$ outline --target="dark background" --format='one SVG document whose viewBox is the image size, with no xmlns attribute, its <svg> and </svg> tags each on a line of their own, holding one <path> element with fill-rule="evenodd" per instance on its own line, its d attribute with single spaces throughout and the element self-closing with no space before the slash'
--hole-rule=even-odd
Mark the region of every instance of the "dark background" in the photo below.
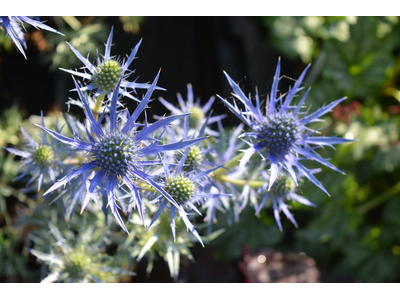
<svg viewBox="0 0 400 300">
<path fill-rule="evenodd" d="M 113 46 L 110 53 L 121 58 L 128 54 L 141 38 L 144 38 L 135 59 L 129 68 L 136 71 L 129 79 L 133 80 L 139 75 L 138 82 L 152 82 L 160 68 L 161 73 L 158 85 L 168 90 L 163 92 L 157 91 L 152 95 L 156 98 L 161 97 L 171 102 L 176 102 L 176 93 L 181 93 L 186 100 L 187 83 L 191 83 L 196 97 L 200 97 L 204 104 L 210 96 L 218 94 L 226 98 L 230 96 L 230 88 L 223 73 L 223 69 L 247 91 L 254 92 L 254 86 L 258 87 L 259 93 L 263 95 L 269 91 L 279 55 L 273 49 L 266 39 L 268 32 L 257 17 L 145 17 L 140 24 L 140 31 L 135 35 L 126 33 L 117 17 L 107 17 L 103 26 L 107 36 L 112 25 L 114 28 Z M 28 40 L 27 60 L 17 51 L 0 56 L 0 81 L 1 109 L 7 108 L 16 102 L 29 114 L 39 115 L 41 109 L 45 112 L 53 109 L 65 111 L 68 97 L 77 98 L 76 92 L 67 92 L 74 87 L 70 75 L 60 70 L 51 70 L 51 64 L 44 62 L 45 51 L 38 51 L 33 42 Z M 282 74 L 299 75 L 293 69 L 293 62 L 282 60 Z M 152 103 L 152 113 L 168 112 L 163 106 L 156 101 Z M 216 101 L 213 108 L 217 114 L 227 110 L 220 101 Z M 41 17 L 50 26 L 56 26 L 51 18 Z M 143 90 L 137 89 L 138 96 L 143 95 Z M 127 105 L 133 107 L 134 103 L 126 100 Z M 99 53 L 104 53 L 104 47 L 99 47 Z M 94 62 L 95 57 L 92 53 L 89 59 Z M 298 72 L 305 66 L 299 63 Z M 28 33 L 36 30 L 29 28 Z"/>
</svg>

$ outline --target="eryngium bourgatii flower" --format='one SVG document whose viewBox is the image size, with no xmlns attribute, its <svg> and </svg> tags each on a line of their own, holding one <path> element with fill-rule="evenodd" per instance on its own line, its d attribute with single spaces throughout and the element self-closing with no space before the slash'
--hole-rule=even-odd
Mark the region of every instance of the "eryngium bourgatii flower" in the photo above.
<svg viewBox="0 0 400 300">
<path fill-rule="evenodd" d="M 48 264 L 49 274 L 41 280 L 41 283 L 61 282 L 70 283 L 106 282 L 111 279 L 116 275 L 135 275 L 135 273 L 120 268 L 114 257 L 100 251 L 106 248 L 103 239 L 96 236 L 94 226 L 88 227 L 85 231 L 79 230 L 78 236 L 71 230 L 68 235 L 63 235 L 59 229 L 52 223 L 48 222 L 49 229 L 57 242 L 42 240 L 36 236 L 34 241 L 43 243 L 43 245 L 49 244 L 50 248 L 50 253 L 45 253 L 36 249 L 29 249 L 30 253 L 35 256 L 44 263 Z"/>
<path fill-rule="evenodd" d="M 178 104 L 179 102 L 179 107 L 176 107 L 172 104 L 161 97 L 160 96 L 159 101 L 173 114 L 191 113 L 189 116 L 189 128 L 191 132 L 198 131 L 202 128 L 205 122 L 211 124 L 223 119 L 226 115 L 214 116 L 209 116 L 212 105 L 215 101 L 215 97 L 211 96 L 207 102 L 203 105 L 201 105 L 201 99 L 199 98 L 194 99 L 193 89 L 191 84 L 187 84 L 187 100 L 185 101 L 180 93 L 177 94 Z M 206 127 L 204 132 L 208 135 L 213 136 L 218 136 L 218 132 Z M 159 115 L 155 117 L 160 118 Z M 177 123 L 181 121 L 177 121 Z M 177 127 L 178 129 L 181 127 Z"/>
<path fill-rule="evenodd" d="M 234 101 L 233 105 L 228 101 L 218 96 L 229 109 L 245 124 L 253 130 L 239 136 L 250 138 L 246 141 L 251 148 L 246 149 L 239 165 L 243 168 L 252 155 L 256 152 L 263 158 L 270 161 L 270 173 L 269 190 L 282 170 L 286 169 L 297 186 L 297 177 L 304 176 L 329 195 L 322 185 L 309 170 L 301 163 L 302 159 L 314 160 L 336 171 L 341 172 L 339 169 L 317 154 L 314 149 L 324 146 L 334 147 L 331 145 L 352 141 L 347 139 L 336 137 L 313 136 L 316 131 L 307 127 L 309 123 L 323 121 L 318 118 L 330 111 L 338 104 L 343 101 L 345 97 L 332 102 L 307 115 L 307 112 L 300 112 L 310 88 L 307 90 L 297 105 L 292 107 L 291 103 L 295 95 L 302 89 L 300 86 L 310 65 L 306 67 L 294 85 L 286 94 L 278 96 L 278 85 L 280 78 L 280 60 L 279 58 L 269 99 L 264 110 L 262 109 L 257 89 L 255 97 L 256 104 L 253 105 L 251 98 L 246 96 L 235 82 L 224 72 L 233 90 L 233 96 L 239 100 L 244 106 L 243 112 Z M 293 167 L 297 169 L 298 175 L 296 173 Z"/>
<path fill-rule="evenodd" d="M 292 202 L 298 202 L 305 205 L 315 207 L 316 205 L 305 198 L 297 194 L 297 189 L 295 184 L 292 178 L 286 174 L 279 174 L 274 184 L 271 189 L 267 191 L 267 190 L 268 184 L 264 184 L 257 192 L 259 193 L 266 192 L 260 204 L 256 209 L 256 214 L 258 217 L 261 210 L 269 199 L 272 203 L 273 210 L 274 212 L 274 216 L 280 230 L 282 231 L 282 225 L 280 219 L 280 212 L 282 211 L 286 216 L 293 224 L 297 229 L 298 225 L 293 216 L 289 210 L 290 206 L 285 203 L 285 200 L 292 200 Z M 268 180 L 269 176 L 266 172 L 262 172 L 262 179 Z M 309 171 L 313 174 L 318 172 L 322 169 L 314 169 Z"/>
<path fill-rule="evenodd" d="M 93 64 L 79 53 L 71 44 L 67 43 L 73 52 L 84 65 L 84 73 L 60 68 L 64 71 L 88 80 L 89 84 L 83 87 L 78 87 L 82 92 L 87 90 L 91 91 L 96 90 L 94 97 L 95 98 L 104 92 L 111 98 L 111 92 L 114 91 L 118 83 L 122 77 L 122 81 L 119 86 L 118 93 L 130 98 L 136 101 L 140 102 L 140 100 L 129 93 L 124 89 L 129 88 L 135 92 L 136 88 L 148 89 L 151 85 L 147 83 L 136 83 L 136 81 L 130 82 L 125 79 L 134 72 L 128 69 L 130 65 L 133 61 L 141 43 L 141 40 L 134 48 L 126 61 L 121 61 L 110 54 L 113 34 L 113 28 L 112 28 L 106 44 L 105 53 L 101 59 L 97 55 L 97 66 Z M 155 87 L 155 89 L 164 90 L 163 88 Z"/>
<path fill-rule="evenodd" d="M 51 181 L 49 182 L 55 182 L 58 172 L 64 167 L 63 160 L 68 156 L 69 152 L 68 147 L 56 140 L 48 141 L 45 133 L 43 131 L 41 138 L 41 144 L 32 139 L 30 135 L 20 126 L 21 131 L 29 143 L 27 144 L 27 148 L 24 150 L 20 150 L 4 147 L 8 152 L 23 158 L 22 163 L 23 172 L 13 180 L 18 180 L 28 175 L 32 176 L 26 185 L 28 186 L 37 180 L 39 190 L 41 189 L 42 185 L 49 177 Z M 44 125 L 43 113 L 41 111 L 41 121 L 43 127 Z M 61 131 L 60 127 L 57 131 Z"/>
<path fill-rule="evenodd" d="M 219 192 L 216 188 L 211 192 L 207 192 L 204 190 L 204 186 L 207 181 L 207 176 L 223 165 L 218 165 L 206 170 L 201 171 L 196 169 L 187 172 L 184 167 L 190 150 L 189 147 L 187 147 L 180 160 L 178 165 L 169 163 L 165 158 L 163 162 L 164 169 L 162 170 L 163 189 L 178 203 L 178 207 L 172 206 L 163 194 L 148 203 L 159 203 L 159 208 L 154 215 L 149 227 L 150 228 L 164 210 L 168 208 L 171 222 L 171 230 L 175 241 L 175 221 L 176 213 L 178 213 L 180 219 L 182 219 L 189 231 L 193 233 L 203 246 L 204 245 L 199 235 L 190 221 L 188 217 L 189 214 L 184 209 L 188 207 L 200 215 L 201 214 L 194 204 L 204 202 L 204 198 L 218 198 L 226 195 Z"/>
<path fill-rule="evenodd" d="M 69 138 L 42 126 L 37 125 L 58 140 L 72 146 L 77 150 L 83 150 L 87 152 L 87 161 L 80 167 L 74 170 L 51 187 L 45 194 L 49 193 L 70 182 L 74 177 L 82 175 L 83 185 L 89 172 L 95 172 L 94 176 L 86 190 L 86 194 L 82 205 L 82 212 L 95 192 L 98 185 L 107 191 L 108 205 L 121 227 L 128 232 L 118 211 L 115 189 L 125 184 L 132 194 L 131 204 L 135 202 L 144 225 L 144 214 L 139 193 L 139 189 L 132 180 L 143 180 L 156 189 L 173 205 L 179 208 L 179 204 L 158 184 L 151 179 L 143 170 L 145 166 L 157 164 L 157 159 L 145 160 L 150 154 L 155 158 L 159 152 L 176 150 L 193 144 L 203 139 L 195 139 L 160 145 L 160 140 L 149 136 L 155 131 L 167 125 L 171 122 L 186 115 L 170 116 L 149 125 L 146 118 L 144 125 L 137 124 L 136 121 L 149 102 L 156 85 L 159 75 L 158 73 L 153 83 L 133 113 L 129 115 L 126 121 L 118 120 L 118 114 L 122 112 L 117 110 L 117 103 L 118 93 L 113 93 L 111 103 L 108 108 L 110 112 L 109 125 L 103 128 L 100 123 L 105 118 L 104 111 L 97 122 L 87 100 L 75 83 L 80 99 L 83 103 L 85 114 L 89 124 L 87 131 L 88 143 L 76 136 Z M 116 87 L 117 91 L 120 87 L 121 79 Z"/>
</svg>

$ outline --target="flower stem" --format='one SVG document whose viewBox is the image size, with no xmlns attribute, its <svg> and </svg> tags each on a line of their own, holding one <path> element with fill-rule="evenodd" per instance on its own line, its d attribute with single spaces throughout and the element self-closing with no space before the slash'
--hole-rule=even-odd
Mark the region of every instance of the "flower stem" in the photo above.
<svg viewBox="0 0 400 300">
<path fill-rule="evenodd" d="M 239 165 L 240 161 L 244 154 L 244 152 L 242 152 L 228 161 L 224 166 L 222 169 L 222 167 L 213 172 L 211 176 L 212 176 L 215 178 L 220 178 L 220 176 L 225 175 L 233 168 L 238 165 Z"/>
<path fill-rule="evenodd" d="M 96 99 L 95 105 L 93 109 L 92 109 L 94 116 L 97 122 L 98 118 L 99 113 L 100 114 L 102 106 L 106 93 L 107 92 L 104 92 L 100 94 Z"/>
<path fill-rule="evenodd" d="M 82 25 L 79 20 L 72 16 L 64 16 L 60 17 L 73 29 L 75 30 L 79 30 L 80 29 Z"/>
<path fill-rule="evenodd" d="M 137 186 L 144 189 L 144 190 L 152 192 L 155 192 L 156 190 L 155 188 L 143 181 L 141 181 Z"/>
<path fill-rule="evenodd" d="M 234 178 L 224 175 L 220 175 L 222 176 L 219 176 L 219 180 L 231 183 L 237 186 L 243 186 L 247 185 L 254 188 L 259 188 L 266 182 L 254 180 L 246 180 Z"/>
<path fill-rule="evenodd" d="M 385 88 L 384 92 L 386 95 L 394 97 L 396 100 L 400 102 L 400 91 L 392 87 L 388 87 L 386 88 Z"/>
<path fill-rule="evenodd" d="M 357 210 L 360 214 L 364 214 L 368 212 L 376 207 L 380 205 L 390 198 L 394 196 L 400 192 L 400 181 L 394 185 L 389 189 L 385 192 L 372 200 L 357 208 Z"/>
<path fill-rule="evenodd" d="M 5 198 L 0 195 L 0 211 L 2 214 L 6 224 L 6 227 L 11 227 L 11 218 L 7 210 L 7 207 Z"/>
<path fill-rule="evenodd" d="M 228 161 L 224 166 L 211 173 L 210 177 L 211 176 L 215 179 L 219 180 L 223 182 L 228 182 L 233 184 L 237 186 L 243 186 L 248 185 L 251 187 L 256 188 L 260 188 L 264 183 L 263 181 L 251 180 L 246 180 L 235 178 L 234 178 L 227 176 L 228 172 L 235 167 L 240 164 L 240 160 L 243 156 L 245 152 L 242 152 Z"/>
</svg>

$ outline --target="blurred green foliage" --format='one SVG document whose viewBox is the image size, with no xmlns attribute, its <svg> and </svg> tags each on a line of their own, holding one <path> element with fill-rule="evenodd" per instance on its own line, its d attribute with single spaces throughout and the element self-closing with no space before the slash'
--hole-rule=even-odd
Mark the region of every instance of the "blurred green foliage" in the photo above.
<svg viewBox="0 0 400 300">
<path fill-rule="evenodd" d="M 27 196 L 20 191 L 12 181 L 17 176 L 20 163 L 16 161 L 13 155 L 8 155 L 3 148 L 5 146 L 18 146 L 22 144 L 22 140 L 19 125 L 24 126 L 23 114 L 18 106 L 15 105 L 10 108 L 3 111 L 0 116 L 0 205 L 0 260 L 1 262 L 0 275 L 12 282 L 23 279 L 27 281 L 32 280 L 36 276 L 35 272 L 27 267 L 29 252 L 23 249 L 24 245 L 24 238 L 12 224 L 12 213 L 16 210 L 17 204 L 10 200 L 14 198 L 21 202 L 27 201 Z"/>
<path fill-rule="evenodd" d="M 77 18 L 72 16 L 53 17 L 58 29 L 65 36 L 50 34 L 46 34 L 46 40 L 43 36 L 36 41 L 40 45 L 41 41 L 43 45 L 42 50 L 44 50 L 43 61 L 45 63 L 50 63 L 53 71 L 59 68 L 73 69 L 78 68 L 82 64 L 67 44 L 66 41 L 81 53 L 88 53 L 91 61 L 95 60 L 97 49 L 101 49 L 105 46 L 103 44 L 107 37 L 110 30 L 104 24 L 105 17 L 81 17 Z"/>
<path fill-rule="evenodd" d="M 0 45 L 1 45 L 0 49 L 0 53 L 2 53 L 4 51 L 7 53 L 12 53 L 10 52 L 15 51 L 15 49 L 13 45 L 12 40 L 8 37 L 4 28 L 0 28 Z"/>
<path fill-rule="evenodd" d="M 0 118 L 0 175 L 0 224 L 4 221 L 9 227 L 11 224 L 11 218 L 9 214 L 9 210 L 7 207 L 6 199 L 9 197 L 14 197 L 22 201 L 26 199 L 26 196 L 22 193 L 13 185 L 10 184 L 18 174 L 19 162 L 16 161 L 12 155 L 6 155 L 6 151 L 2 147 L 9 146 L 17 146 L 21 145 L 21 134 L 19 129 L 19 125 L 23 125 L 24 123 L 21 112 L 18 106 L 15 105 L 1 113 Z"/>
<path fill-rule="evenodd" d="M 145 17 L 137 16 L 120 16 L 119 19 L 122 24 L 123 28 L 126 33 L 131 33 L 135 35 L 139 33 L 140 31 L 140 23 L 142 23 Z"/>
</svg>

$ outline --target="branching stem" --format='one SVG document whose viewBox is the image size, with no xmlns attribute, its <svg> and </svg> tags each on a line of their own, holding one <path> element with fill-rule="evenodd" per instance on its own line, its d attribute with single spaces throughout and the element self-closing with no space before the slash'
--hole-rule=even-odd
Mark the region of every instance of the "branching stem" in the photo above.
<svg viewBox="0 0 400 300">
<path fill-rule="evenodd" d="M 254 180 L 246 180 L 234 178 L 232 178 L 226 175 L 221 175 L 218 179 L 224 182 L 228 182 L 233 184 L 237 186 L 243 186 L 247 185 L 253 188 L 259 188 L 266 182 Z"/>
<path fill-rule="evenodd" d="M 400 182 L 398 182 L 385 192 L 382 194 L 361 206 L 357 208 L 357 210 L 360 214 L 364 214 L 375 208 L 383 203 L 400 192 Z"/>
<path fill-rule="evenodd" d="M 251 187 L 256 188 L 260 188 L 264 183 L 263 181 L 251 180 L 246 180 L 235 178 L 234 178 L 227 176 L 228 172 L 235 167 L 240 164 L 240 160 L 243 156 L 245 152 L 242 152 L 228 161 L 224 166 L 222 169 L 222 167 L 213 172 L 210 176 L 211 176 L 215 179 L 219 180 L 223 182 L 228 182 L 233 184 L 237 186 L 243 186 L 248 185 Z"/>
</svg>

